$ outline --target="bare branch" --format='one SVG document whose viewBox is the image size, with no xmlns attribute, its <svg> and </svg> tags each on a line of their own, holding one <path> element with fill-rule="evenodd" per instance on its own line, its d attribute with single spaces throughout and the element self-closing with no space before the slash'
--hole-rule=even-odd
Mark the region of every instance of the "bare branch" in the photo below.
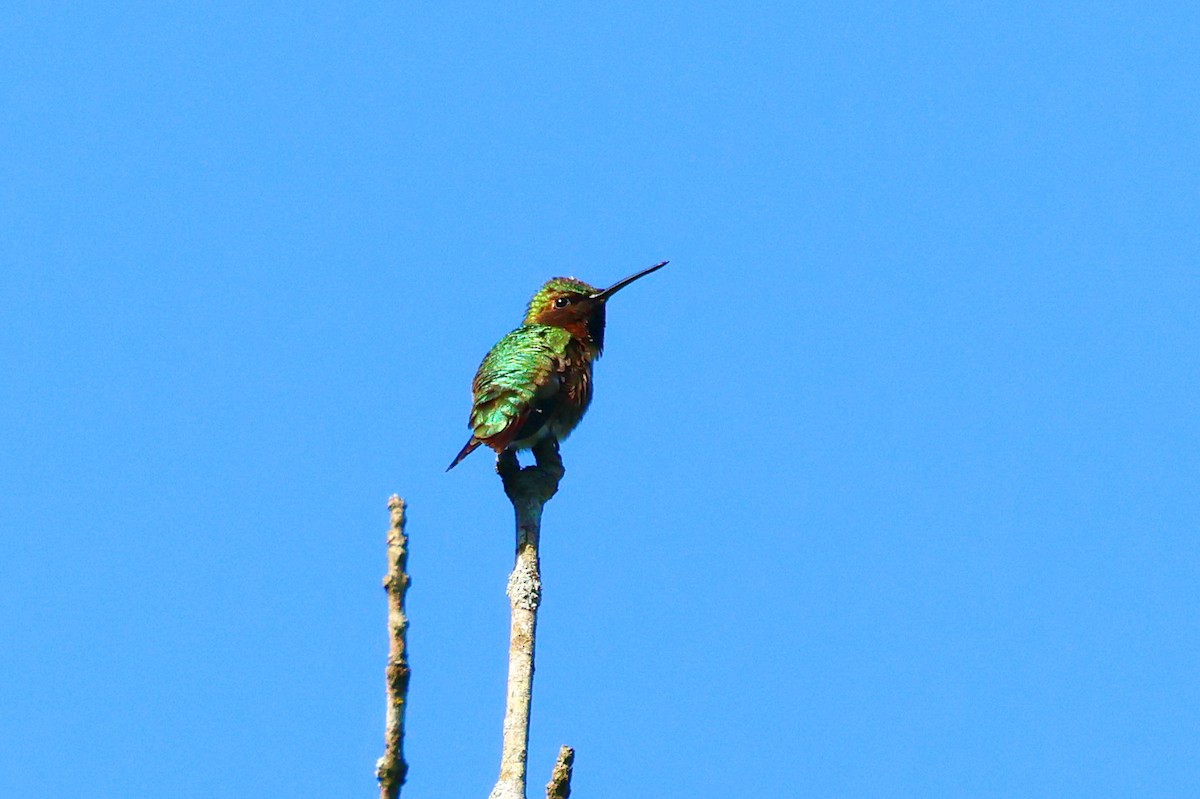
<svg viewBox="0 0 1200 799">
<path fill-rule="evenodd" d="M 574 750 L 565 745 L 560 748 L 557 762 L 553 770 L 551 779 L 546 788 L 547 799 L 569 799 L 571 788 L 570 784 L 573 770 Z"/>
<path fill-rule="evenodd" d="M 385 736 L 385 754 L 377 761 L 376 773 L 380 786 L 380 799 L 397 799 L 407 776 L 408 766 L 403 757 L 404 716 L 411 671 L 407 661 L 406 638 L 408 623 L 404 607 L 405 598 L 410 582 L 406 569 L 408 540 L 405 531 L 405 502 L 396 494 L 389 499 L 391 524 L 387 537 L 388 561 L 388 573 L 382 582 L 388 596 L 389 659 L 386 669 L 387 701 Z"/>
<path fill-rule="evenodd" d="M 534 663 L 537 611 L 541 596 L 539 549 L 541 515 L 544 503 L 554 496 L 564 472 L 556 440 L 546 439 L 534 448 L 536 466 L 521 468 L 513 452 L 502 453 L 497 460 L 497 470 L 502 479 L 505 491 L 513 505 L 516 518 L 516 562 L 508 583 L 511 614 L 509 666 L 501 764 L 499 779 L 490 795 L 490 799 L 525 799 L 530 708 Z"/>
</svg>

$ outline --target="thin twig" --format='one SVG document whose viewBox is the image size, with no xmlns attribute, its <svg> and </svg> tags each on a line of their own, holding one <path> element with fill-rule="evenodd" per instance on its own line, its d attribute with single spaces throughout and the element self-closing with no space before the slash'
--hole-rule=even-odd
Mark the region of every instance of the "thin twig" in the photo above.
<svg viewBox="0 0 1200 799">
<path fill-rule="evenodd" d="M 565 745 L 560 748 L 557 762 L 553 770 L 551 779 L 546 788 L 547 799 L 569 799 L 571 788 L 570 784 L 573 770 L 574 750 Z"/>
<path fill-rule="evenodd" d="M 525 799 L 530 711 L 535 649 L 537 611 L 541 596 L 539 551 L 540 525 L 543 506 L 556 492 L 564 471 L 557 444 L 553 439 L 546 439 L 534 448 L 536 466 L 521 468 L 514 453 L 506 451 L 497 458 L 497 469 L 516 515 L 516 562 L 508 583 L 511 614 L 509 666 L 501 764 L 499 778 L 490 795 L 490 799 Z"/>
<path fill-rule="evenodd" d="M 408 625 L 404 604 L 410 579 L 406 571 L 408 540 L 405 531 L 405 502 L 396 494 L 389 499 L 391 524 L 387 537 L 388 573 L 383 582 L 388 598 L 389 657 L 386 670 L 387 700 L 385 735 L 385 754 L 377 761 L 376 773 L 380 786 L 380 799 L 397 799 L 407 776 L 408 766 L 403 757 L 404 717 L 411 671 L 407 660 L 406 637 Z"/>
</svg>

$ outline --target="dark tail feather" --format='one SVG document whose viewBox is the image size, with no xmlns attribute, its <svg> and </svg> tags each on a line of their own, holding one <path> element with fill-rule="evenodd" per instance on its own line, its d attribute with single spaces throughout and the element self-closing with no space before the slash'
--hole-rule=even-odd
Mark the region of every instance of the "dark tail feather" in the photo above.
<svg viewBox="0 0 1200 799">
<path fill-rule="evenodd" d="M 466 444 L 447 468 L 447 472 L 454 468 L 460 462 L 484 442 L 472 436 L 470 440 Z"/>
</svg>

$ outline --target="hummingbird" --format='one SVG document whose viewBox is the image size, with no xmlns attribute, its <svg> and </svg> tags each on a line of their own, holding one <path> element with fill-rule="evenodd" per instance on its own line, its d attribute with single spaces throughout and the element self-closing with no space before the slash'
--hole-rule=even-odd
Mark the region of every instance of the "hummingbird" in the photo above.
<svg viewBox="0 0 1200 799">
<path fill-rule="evenodd" d="M 468 424 L 472 435 L 448 467 L 448 472 L 483 443 L 498 452 L 527 449 L 547 437 L 562 442 L 583 418 L 592 398 L 592 363 L 603 354 L 606 303 L 614 294 L 635 281 L 666 266 L 666 260 L 623 279 L 603 290 L 572 277 L 555 277 L 546 282 L 531 299 L 522 325 L 503 337 L 482 360 L 472 384 L 473 401 Z"/>
</svg>

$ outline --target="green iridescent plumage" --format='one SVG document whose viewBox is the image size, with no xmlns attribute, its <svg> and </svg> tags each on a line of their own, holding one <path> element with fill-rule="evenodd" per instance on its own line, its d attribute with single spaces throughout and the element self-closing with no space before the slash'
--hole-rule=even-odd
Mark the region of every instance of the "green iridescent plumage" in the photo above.
<svg viewBox="0 0 1200 799">
<path fill-rule="evenodd" d="M 553 384 L 556 372 L 567 354 L 572 335 L 564 329 L 548 325 L 528 324 L 511 332 L 498 342 L 483 360 L 473 384 L 474 401 L 470 417 L 470 427 L 475 438 L 487 439 L 500 434 L 532 406 Z"/>
<path fill-rule="evenodd" d="M 554 278 L 543 285 L 531 300 L 522 326 L 506 335 L 491 349 L 479 367 L 473 383 L 473 402 L 469 422 L 471 437 L 448 468 L 452 468 L 483 443 L 500 453 L 508 449 L 527 449 L 545 437 L 564 440 L 583 417 L 591 400 L 592 364 L 603 352 L 606 301 L 617 291 L 637 279 L 666 265 L 665 261 L 601 290 L 574 278 Z"/>
</svg>

